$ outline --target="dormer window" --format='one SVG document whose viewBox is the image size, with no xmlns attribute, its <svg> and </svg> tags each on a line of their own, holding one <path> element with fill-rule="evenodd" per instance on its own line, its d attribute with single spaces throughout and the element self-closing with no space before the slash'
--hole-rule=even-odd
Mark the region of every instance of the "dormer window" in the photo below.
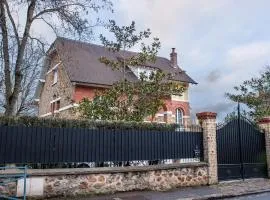
<svg viewBox="0 0 270 200">
<path fill-rule="evenodd" d="M 138 79 L 140 79 L 141 75 L 145 75 L 148 80 L 149 80 L 152 73 L 155 73 L 156 70 L 152 68 L 148 67 L 138 66 L 139 67 L 135 66 L 137 67 L 134 66 L 130 66 L 131 71 L 135 74 Z"/>
</svg>

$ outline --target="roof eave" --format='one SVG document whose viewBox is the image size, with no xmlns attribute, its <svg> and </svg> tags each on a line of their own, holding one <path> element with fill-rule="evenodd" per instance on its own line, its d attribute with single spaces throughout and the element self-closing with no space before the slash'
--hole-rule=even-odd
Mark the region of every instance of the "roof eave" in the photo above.
<svg viewBox="0 0 270 200">
<path fill-rule="evenodd" d="M 76 86 L 92 87 L 107 88 L 109 88 L 113 85 L 104 84 L 90 83 L 78 81 L 71 81 L 73 85 L 74 84 Z"/>
</svg>

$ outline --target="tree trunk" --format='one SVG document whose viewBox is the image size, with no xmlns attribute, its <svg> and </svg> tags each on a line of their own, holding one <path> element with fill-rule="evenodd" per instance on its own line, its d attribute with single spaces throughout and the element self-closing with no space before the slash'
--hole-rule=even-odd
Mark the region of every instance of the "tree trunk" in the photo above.
<svg viewBox="0 0 270 200">
<path fill-rule="evenodd" d="M 4 61 L 4 76 L 5 82 L 4 80 L 5 86 L 5 92 L 6 108 L 5 115 L 6 113 L 10 114 L 12 111 L 10 105 L 10 97 L 12 93 L 12 88 L 10 66 L 9 47 L 9 43 L 8 36 L 6 20 L 5 8 L 4 3 L 0 3 L 0 25 L 2 32 L 3 53 Z"/>
<path fill-rule="evenodd" d="M 6 82 L 6 90 L 10 91 L 9 92 L 8 94 L 6 91 L 6 106 L 5 115 L 8 116 L 12 116 L 16 115 L 16 107 L 21 89 L 21 85 L 23 77 L 21 70 L 21 68 L 23 61 L 24 54 L 27 42 L 29 35 L 30 27 L 31 29 L 32 20 L 36 3 L 36 0 L 32 0 L 28 7 L 26 24 L 25 27 L 23 37 L 20 44 L 17 46 L 19 46 L 18 53 L 15 66 L 15 75 L 13 91 L 12 92 L 12 87 L 11 83 L 7 84 Z M 5 72 L 9 71 L 9 78 L 10 76 L 10 67 L 9 65 L 7 70 L 5 68 Z M 2 6 L 4 11 L 4 6 L 5 5 L 1 4 L 1 8 L 2 10 Z M 6 50 L 4 47 L 4 51 L 8 50 L 8 45 Z M 5 74 L 5 78 L 7 77 Z"/>
</svg>

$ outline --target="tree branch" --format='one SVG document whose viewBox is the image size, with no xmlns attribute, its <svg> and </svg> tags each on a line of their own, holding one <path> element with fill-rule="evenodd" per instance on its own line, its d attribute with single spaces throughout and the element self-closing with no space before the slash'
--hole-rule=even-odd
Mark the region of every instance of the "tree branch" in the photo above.
<svg viewBox="0 0 270 200">
<path fill-rule="evenodd" d="M 7 4 L 6 0 L 4 0 L 4 3 L 6 7 L 7 12 L 10 22 L 11 22 L 14 33 L 15 34 L 18 47 L 19 49 L 20 43 L 18 32 L 13 18 L 10 11 L 8 3 Z"/>
<path fill-rule="evenodd" d="M 37 19 L 41 19 L 42 20 L 52 29 L 56 36 L 58 36 L 58 34 L 56 28 L 54 27 L 42 17 L 41 18 L 37 18 Z"/>
<path fill-rule="evenodd" d="M 42 52 L 45 54 L 46 53 L 44 41 L 43 43 L 39 38 L 33 37 L 32 38 L 29 34 L 29 38 L 32 40 L 34 40 L 38 42 L 42 47 Z"/>
<path fill-rule="evenodd" d="M 21 68 L 22 63 L 26 45 L 27 44 L 27 40 L 29 36 L 29 33 L 32 22 L 32 18 L 34 13 L 34 11 L 36 4 L 36 0 L 32 0 L 29 5 L 28 7 L 27 14 L 26 23 L 22 40 L 20 45 L 19 47 L 15 68 L 14 87 L 13 92 L 10 98 L 11 98 L 11 102 L 10 103 L 12 108 L 14 108 L 14 106 L 17 102 L 21 84 L 23 76 L 20 68 Z M 9 115 L 13 115 L 14 110 L 6 110 L 6 114 Z"/>
<path fill-rule="evenodd" d="M 60 10 L 67 7 L 72 6 L 77 6 L 84 7 L 84 5 L 79 3 L 75 3 L 73 4 L 68 4 L 54 8 L 46 9 L 40 12 L 33 17 L 33 21 L 34 20 L 40 17 L 45 14 L 50 13 L 52 13 Z"/>
</svg>

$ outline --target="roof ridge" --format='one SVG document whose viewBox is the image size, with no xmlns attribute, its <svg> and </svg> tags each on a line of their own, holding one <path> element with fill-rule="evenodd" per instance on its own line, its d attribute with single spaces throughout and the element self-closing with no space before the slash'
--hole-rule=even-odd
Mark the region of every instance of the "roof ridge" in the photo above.
<svg viewBox="0 0 270 200">
<path fill-rule="evenodd" d="M 107 56 L 112 59 L 117 59 L 119 52 L 109 52 L 104 46 L 93 43 L 82 41 L 61 37 L 57 37 L 54 43 L 57 51 L 62 57 L 63 62 L 68 62 L 65 65 L 71 81 L 74 82 L 85 82 L 99 84 L 103 84 L 110 85 L 119 80 L 121 81 L 122 73 L 116 70 L 113 70 L 105 65 L 99 61 L 100 56 Z M 174 80 L 184 82 L 193 83 L 197 83 L 179 68 L 173 68 L 169 59 L 163 57 L 157 56 L 155 62 L 146 62 L 145 66 L 158 68 L 166 73 L 176 73 Z M 127 57 L 135 55 L 140 52 L 129 51 L 125 51 L 128 53 L 124 56 L 128 56 Z M 128 78 L 131 80 L 137 80 L 134 74 L 130 74 Z"/>
<path fill-rule="evenodd" d="M 61 37 L 59 36 L 55 39 L 58 40 L 62 40 L 76 43 L 81 44 L 93 46 L 105 47 L 103 45 L 92 43 L 84 41 L 72 39 L 64 37 Z"/>
<path fill-rule="evenodd" d="M 72 39 L 64 37 L 58 36 L 55 41 L 55 42 L 59 40 L 62 40 L 72 42 L 79 44 L 92 46 L 96 46 L 101 48 L 105 48 L 106 50 L 106 47 L 100 44 L 92 43 L 84 41 Z M 156 56 L 156 58 L 166 59 L 167 61 L 171 61 L 168 58 L 160 56 Z M 125 51 L 129 53 L 135 53 L 137 54 L 141 52 L 139 52 L 126 50 Z M 120 50 L 120 51 L 124 51 L 124 50 Z"/>
</svg>

